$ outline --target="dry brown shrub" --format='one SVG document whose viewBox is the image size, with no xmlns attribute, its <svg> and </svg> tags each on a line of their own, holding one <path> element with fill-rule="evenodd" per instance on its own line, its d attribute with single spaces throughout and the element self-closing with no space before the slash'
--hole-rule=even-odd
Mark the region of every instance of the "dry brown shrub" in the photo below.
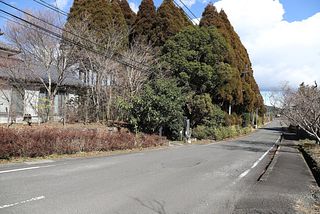
<svg viewBox="0 0 320 214">
<path fill-rule="evenodd" d="M 105 129 L 89 128 L 64 128 L 42 127 L 27 127 L 23 128 L 19 127 L 20 128 L 0 128 L 0 159 L 9 159 L 13 157 L 41 157 L 53 154 L 73 154 L 79 152 L 109 151 L 151 147 L 152 147 L 165 145 L 166 141 L 165 139 L 158 136 L 146 135 L 142 134 L 137 137 L 133 134 L 129 132 L 110 132 Z"/>
</svg>

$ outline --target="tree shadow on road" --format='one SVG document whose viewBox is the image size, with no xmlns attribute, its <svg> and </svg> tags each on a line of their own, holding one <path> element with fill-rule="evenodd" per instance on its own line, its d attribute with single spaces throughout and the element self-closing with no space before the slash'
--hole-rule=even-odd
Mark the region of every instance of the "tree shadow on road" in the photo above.
<svg viewBox="0 0 320 214">
<path fill-rule="evenodd" d="M 249 145 L 253 146 L 251 145 L 258 146 L 265 146 L 269 147 L 275 144 L 273 143 L 275 142 L 261 141 L 253 141 L 243 140 L 239 140 L 235 143 L 237 143 L 241 145 Z"/>
<path fill-rule="evenodd" d="M 264 130 L 268 130 L 272 131 L 281 132 L 283 131 L 283 127 L 272 127 L 268 128 L 266 127 L 262 127 L 264 128 L 260 128 L 258 129 Z"/>
<path fill-rule="evenodd" d="M 165 209 L 165 201 L 160 201 L 156 200 L 148 201 L 145 202 L 138 198 L 134 197 L 132 198 L 142 206 L 148 209 L 154 213 L 161 214 L 167 214 L 166 210 Z"/>
<path fill-rule="evenodd" d="M 207 147 L 210 148 L 215 149 L 220 148 L 218 149 L 233 150 L 245 151 L 254 152 L 264 152 L 268 149 L 264 148 L 259 148 L 246 146 L 240 145 L 227 145 L 223 144 L 225 145 L 219 145 L 219 147 Z"/>
</svg>

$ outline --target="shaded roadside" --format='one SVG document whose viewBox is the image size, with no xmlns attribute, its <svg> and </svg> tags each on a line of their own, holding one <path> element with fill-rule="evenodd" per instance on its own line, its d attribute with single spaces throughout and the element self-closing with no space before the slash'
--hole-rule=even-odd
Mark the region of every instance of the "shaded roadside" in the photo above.
<svg viewBox="0 0 320 214">
<path fill-rule="evenodd" d="M 310 214 L 320 213 L 320 191 L 318 186 L 304 159 L 299 150 L 299 143 L 293 134 L 285 133 L 276 153 L 270 164 L 263 175 L 251 188 L 246 191 L 236 205 L 233 213 L 312 213 Z"/>
</svg>

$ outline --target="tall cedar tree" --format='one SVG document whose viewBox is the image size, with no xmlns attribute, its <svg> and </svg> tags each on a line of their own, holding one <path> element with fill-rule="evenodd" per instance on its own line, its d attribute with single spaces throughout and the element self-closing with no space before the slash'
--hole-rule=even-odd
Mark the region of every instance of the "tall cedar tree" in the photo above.
<svg viewBox="0 0 320 214">
<path fill-rule="evenodd" d="M 137 16 L 132 10 L 129 5 L 127 0 L 114 0 L 117 1 L 121 9 L 123 14 L 126 21 L 127 27 L 128 25 L 129 30 L 132 30 L 133 25 L 135 22 Z"/>
<path fill-rule="evenodd" d="M 183 29 L 184 28 L 188 26 L 191 26 L 192 24 L 188 19 L 181 8 L 179 8 L 174 4 L 173 0 L 164 0 L 160 6 L 157 11 L 156 26 L 156 28 L 154 32 L 156 36 L 155 35 L 156 39 L 155 44 L 158 46 L 162 46 L 169 37 L 173 36 Z"/>
<path fill-rule="evenodd" d="M 117 2 L 111 2 L 104 0 L 75 0 L 71 8 L 67 21 L 66 27 L 72 26 L 76 23 L 83 21 L 84 17 L 88 20 L 88 29 L 93 31 L 99 35 L 102 36 L 111 29 L 114 30 L 127 28 L 125 19 L 120 7 Z"/>
<path fill-rule="evenodd" d="M 250 59 L 246 49 L 242 43 L 239 36 L 235 31 L 228 18 L 226 13 L 222 9 L 219 13 L 215 7 L 210 3 L 205 9 L 202 15 L 199 26 L 204 27 L 215 26 L 224 37 L 229 45 L 231 46 L 232 50 L 229 54 L 228 61 L 232 66 L 236 67 L 242 77 L 243 91 L 243 104 L 237 106 L 237 110 L 239 113 L 245 111 L 253 111 L 258 107 L 262 114 L 264 110 L 263 100 L 258 86 L 253 76 L 253 71 L 251 67 Z"/>
<path fill-rule="evenodd" d="M 145 40 L 148 42 L 152 40 L 153 32 L 155 26 L 156 14 L 156 8 L 154 4 L 153 0 L 142 0 L 141 5 L 140 3 L 138 14 L 137 12 L 137 17 L 133 26 L 133 36 L 135 40 Z"/>
<path fill-rule="evenodd" d="M 180 86 L 192 93 L 200 94 L 209 93 L 214 103 L 218 104 L 226 110 L 228 109 L 228 104 L 232 102 L 236 103 L 238 98 L 242 95 L 241 79 L 238 71 L 225 62 L 225 58 L 228 56 L 229 48 L 225 40 L 215 27 L 201 28 L 195 26 L 186 28 L 168 40 L 162 48 L 162 55 L 161 59 L 165 62 L 163 65 L 168 66 L 172 73 L 178 80 Z"/>
</svg>

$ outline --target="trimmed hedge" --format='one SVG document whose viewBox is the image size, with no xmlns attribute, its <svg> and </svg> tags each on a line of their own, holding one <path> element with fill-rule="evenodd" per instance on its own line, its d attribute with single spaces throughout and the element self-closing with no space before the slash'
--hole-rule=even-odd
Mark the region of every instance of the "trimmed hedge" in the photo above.
<svg viewBox="0 0 320 214">
<path fill-rule="evenodd" d="M 127 132 L 118 132 L 112 133 L 104 130 L 92 129 L 70 129 L 56 128 L 34 127 L 19 129 L 0 128 L 0 159 L 9 159 L 13 157 L 36 157 L 47 156 L 53 154 L 73 154 L 79 152 L 106 151 L 121 150 L 160 146 L 166 144 L 166 140 L 165 139 L 155 135 L 147 135 L 141 134 L 136 137 L 134 134 Z"/>
</svg>

